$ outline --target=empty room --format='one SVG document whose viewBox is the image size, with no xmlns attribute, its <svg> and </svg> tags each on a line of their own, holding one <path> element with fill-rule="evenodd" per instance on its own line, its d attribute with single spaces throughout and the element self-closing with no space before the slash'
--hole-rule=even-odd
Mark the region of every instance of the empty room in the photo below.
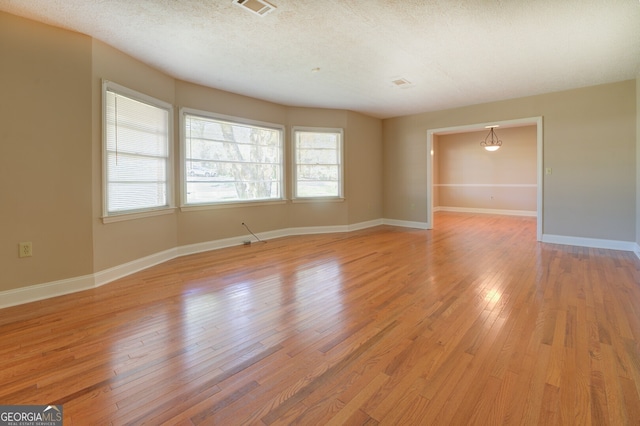
<svg viewBox="0 0 640 426">
<path fill-rule="evenodd" d="M 52 424 L 381 425 L 640 424 L 640 3 L 636 0 L 418 2 L 211 0 L 172 1 L 0 0 L 0 424 L 43 420 Z"/>
</svg>

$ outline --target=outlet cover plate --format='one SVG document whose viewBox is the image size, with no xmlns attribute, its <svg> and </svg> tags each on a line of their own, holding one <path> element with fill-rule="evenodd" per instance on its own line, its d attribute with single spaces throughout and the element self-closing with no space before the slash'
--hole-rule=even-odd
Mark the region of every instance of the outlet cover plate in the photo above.
<svg viewBox="0 0 640 426">
<path fill-rule="evenodd" d="M 31 257 L 32 255 L 32 243 L 30 242 L 22 242 L 20 243 L 19 244 L 19 256 L 20 258 L 27 257 Z"/>
</svg>

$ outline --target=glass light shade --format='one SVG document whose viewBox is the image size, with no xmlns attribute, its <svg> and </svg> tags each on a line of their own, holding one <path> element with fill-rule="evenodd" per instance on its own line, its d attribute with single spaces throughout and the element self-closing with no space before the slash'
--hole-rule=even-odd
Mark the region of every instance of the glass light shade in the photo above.
<svg viewBox="0 0 640 426">
<path fill-rule="evenodd" d="M 492 152 L 498 150 L 502 144 L 502 142 L 495 133 L 494 128 L 495 126 L 487 126 L 491 129 L 484 140 L 480 142 L 480 145 L 488 151 Z"/>
</svg>

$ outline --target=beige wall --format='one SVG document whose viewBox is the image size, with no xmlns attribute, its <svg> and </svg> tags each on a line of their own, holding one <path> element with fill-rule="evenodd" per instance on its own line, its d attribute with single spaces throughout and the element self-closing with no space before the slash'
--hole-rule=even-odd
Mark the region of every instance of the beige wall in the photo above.
<svg viewBox="0 0 640 426">
<path fill-rule="evenodd" d="M 0 14 L 0 163 L 0 291 L 90 274 L 93 270 L 91 218 L 91 92 L 87 89 L 91 83 L 91 38 L 43 25 L 0 12 Z M 34 257 L 18 259 L 18 242 L 32 241 Z"/>
<path fill-rule="evenodd" d="M 178 213 L 179 235 L 179 246 L 247 234 L 241 223 L 246 222 L 255 233 L 298 227 L 331 226 L 347 225 L 380 218 L 382 203 L 379 187 L 381 176 L 381 142 L 380 133 L 381 121 L 355 113 L 341 110 L 287 107 L 185 82 L 178 81 L 176 87 L 176 103 L 180 106 L 283 125 L 286 129 L 285 173 L 287 197 L 291 197 L 292 160 L 291 155 L 291 127 L 298 126 L 342 128 L 345 133 L 345 200 L 341 202 L 287 202 L 247 207 L 242 206 L 201 210 L 189 210 Z M 361 163 L 363 159 L 371 160 L 370 166 L 363 174 Z M 370 199 L 364 194 L 375 194 Z"/>
<path fill-rule="evenodd" d="M 179 81 L 101 42 L 82 35 L 0 13 L 0 55 L 3 64 L 0 77 L 1 98 L 0 131 L 3 153 L 0 157 L 0 188 L 3 196 L 0 214 L 0 268 L 0 291 L 84 276 L 103 271 L 181 246 L 247 235 L 243 221 L 256 233 L 297 227 L 342 226 L 381 218 L 382 196 L 380 191 L 382 159 L 381 120 L 342 110 L 289 107 Z M 331 127 L 343 128 L 345 133 L 345 202 L 291 202 L 184 211 L 180 207 L 180 183 L 175 187 L 176 209 L 170 214 L 104 224 L 102 220 L 102 82 L 103 78 L 172 104 L 175 109 L 174 146 L 176 183 L 180 178 L 179 107 L 186 107 L 284 125 L 286 129 L 286 167 L 287 190 L 290 197 L 291 171 L 290 137 L 292 126 Z M 22 241 L 33 241 L 34 257 L 18 259 L 18 243 Z"/>
<path fill-rule="evenodd" d="M 307 108 L 289 108 L 287 127 L 287 162 L 287 181 L 289 185 L 289 196 L 291 196 L 291 183 L 292 171 L 291 166 L 292 162 L 291 155 L 291 126 L 298 126 L 344 128 L 345 162 L 344 167 L 345 171 L 350 169 L 352 162 L 346 147 L 351 144 L 350 131 L 348 124 L 348 112 L 340 110 Z M 345 188 L 345 202 L 297 202 L 289 205 L 287 211 L 287 218 L 289 227 L 302 227 L 344 225 L 348 225 L 348 213 L 351 206 L 351 199 Z M 345 184 L 349 177 L 345 176 Z"/>
<path fill-rule="evenodd" d="M 640 74 L 636 79 L 636 236 L 637 252 L 640 253 Z"/>
<path fill-rule="evenodd" d="M 172 214 L 104 224 L 101 219 L 102 212 L 102 80 L 108 80 L 169 103 L 175 103 L 175 80 L 148 66 L 97 40 L 93 40 L 91 89 L 92 97 L 91 113 L 92 117 L 92 146 L 93 150 L 91 179 L 92 185 L 92 208 L 94 271 L 100 271 L 176 247 L 178 239 L 176 214 Z"/>
<path fill-rule="evenodd" d="M 365 222 L 379 219 L 383 217 L 382 210 L 382 166 L 383 162 L 382 147 L 381 120 L 376 119 L 353 112 L 349 112 L 348 115 L 345 154 L 348 167 L 345 170 L 345 190 L 349 205 L 348 223 L 352 224 Z"/>
<path fill-rule="evenodd" d="M 503 128 L 496 129 L 496 133 L 503 142 L 503 147 L 494 152 L 487 152 L 479 144 L 488 134 L 487 130 L 471 132 L 441 135 L 434 142 L 434 189 L 438 189 L 438 201 L 434 195 L 434 207 L 445 207 L 475 209 L 513 210 L 535 212 L 536 208 L 537 154 L 536 125 L 523 127 Z"/>
<path fill-rule="evenodd" d="M 418 114 L 391 119 L 383 120 L 382 130 L 383 150 L 383 218 L 413 222 L 427 222 L 427 204 L 426 191 L 427 173 L 426 166 L 427 160 L 426 123 Z M 430 126 L 435 128 L 444 126 Z"/>
<path fill-rule="evenodd" d="M 637 178 L 636 144 L 640 144 L 636 131 L 637 114 L 636 80 L 552 94 L 382 120 L 347 111 L 288 107 L 179 81 L 89 37 L 0 13 L 0 88 L 2 92 L 0 103 L 0 193 L 2 197 L 0 215 L 0 291 L 86 276 L 180 246 L 245 235 L 241 222 L 249 223 L 255 232 L 301 227 L 349 225 L 383 218 L 424 222 L 426 218 L 426 129 L 544 115 L 544 163 L 555 171 L 544 182 L 545 233 L 633 241 L 640 224 L 636 216 Z M 286 125 L 288 146 L 292 126 L 342 127 L 345 133 L 345 201 L 328 203 L 285 203 L 192 211 L 177 210 L 169 215 L 102 224 L 101 117 L 101 82 L 104 78 L 175 105 L 175 128 L 176 180 L 179 176 L 178 108 L 182 106 Z M 34 257 L 21 259 L 17 257 L 18 242 L 33 241 Z M 287 184 L 291 177 L 291 157 L 287 150 Z M 175 195 L 179 202 L 181 188 L 177 186 Z"/>
<path fill-rule="evenodd" d="M 241 223 L 246 222 L 255 233 L 287 228 L 287 204 L 274 204 L 245 207 L 232 207 L 203 210 L 179 211 L 178 216 L 179 240 L 177 245 L 185 245 L 243 235 L 247 233 Z M 220 114 L 242 117 L 259 121 L 285 125 L 287 118 L 287 107 L 181 81 L 176 81 L 176 104 L 180 107 L 187 107 Z M 176 180 L 179 181 L 180 161 L 177 154 L 176 163 Z M 176 146 L 179 153 L 179 139 Z M 178 121 L 175 128 L 178 129 Z"/>
<path fill-rule="evenodd" d="M 544 166 L 553 168 L 553 174 L 544 178 L 543 198 L 544 234 L 624 241 L 633 241 L 636 232 L 635 145 L 636 109 L 635 80 L 535 96 L 383 120 L 384 182 L 384 217 L 399 220 L 427 222 L 426 178 L 427 150 L 426 137 L 427 130 L 488 122 L 543 116 Z"/>
</svg>

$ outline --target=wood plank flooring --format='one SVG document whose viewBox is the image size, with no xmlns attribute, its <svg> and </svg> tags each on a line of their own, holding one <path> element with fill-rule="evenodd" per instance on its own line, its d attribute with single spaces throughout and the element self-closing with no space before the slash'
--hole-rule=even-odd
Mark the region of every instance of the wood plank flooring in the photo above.
<svg viewBox="0 0 640 426">
<path fill-rule="evenodd" d="M 524 424 L 609 425 L 640 424 L 640 262 L 633 253 L 536 243 L 535 218 L 437 213 L 432 231 L 383 226 L 349 233 L 289 237 L 178 258 L 94 290 L 0 310 L 0 404 L 64 404 L 65 425 L 181 424 L 254 425 L 306 424 L 311 425 L 491 425 Z"/>
</svg>

